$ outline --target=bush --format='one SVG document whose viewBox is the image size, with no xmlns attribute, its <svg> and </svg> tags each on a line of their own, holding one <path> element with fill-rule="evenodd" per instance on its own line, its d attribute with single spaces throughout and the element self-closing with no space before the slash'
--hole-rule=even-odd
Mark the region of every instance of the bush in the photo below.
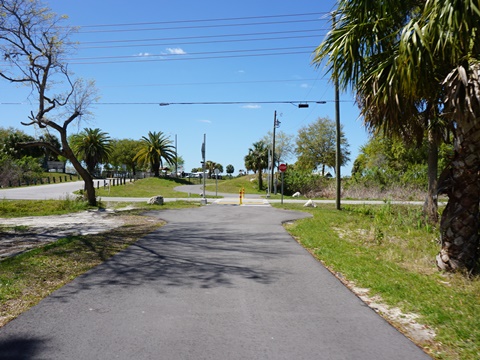
<svg viewBox="0 0 480 360">
<path fill-rule="evenodd" d="M 19 181 L 24 182 L 32 182 L 36 178 L 41 177 L 43 170 L 39 161 L 39 159 L 28 156 L 19 159 L 15 159 L 7 155 L 0 155 L 0 186 L 3 187 L 9 186 L 10 183 L 15 183 Z"/>
<path fill-rule="evenodd" d="M 317 174 L 314 174 L 310 172 L 297 170 L 293 169 L 288 169 L 284 175 L 284 195 L 291 195 L 298 192 L 308 197 L 316 197 L 321 196 L 322 191 L 327 188 L 330 180 Z"/>
</svg>

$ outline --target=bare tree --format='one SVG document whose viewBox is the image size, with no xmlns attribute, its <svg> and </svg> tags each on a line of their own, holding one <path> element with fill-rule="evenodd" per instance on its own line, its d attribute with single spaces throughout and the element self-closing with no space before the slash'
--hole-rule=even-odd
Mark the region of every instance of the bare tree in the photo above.
<svg viewBox="0 0 480 360">
<path fill-rule="evenodd" d="M 75 169 L 85 182 L 86 197 L 90 205 L 96 206 L 96 198 L 92 177 L 75 156 L 68 143 L 67 136 L 67 129 L 70 124 L 80 120 L 82 116 L 86 115 L 88 107 L 95 99 L 96 91 L 94 86 L 78 79 L 73 79 L 66 62 L 65 55 L 73 49 L 73 43 L 68 39 L 76 29 L 60 24 L 65 18 L 54 13 L 39 0 L 0 0 L 0 51 L 6 64 L 0 70 L 0 77 L 12 83 L 23 84 L 31 89 L 30 96 L 37 107 L 29 113 L 27 121 L 21 123 L 26 126 L 34 126 L 47 132 L 51 130 L 58 133 L 62 149 L 57 149 L 47 142 L 38 141 L 21 144 L 26 147 L 41 146 L 69 160 Z"/>
</svg>

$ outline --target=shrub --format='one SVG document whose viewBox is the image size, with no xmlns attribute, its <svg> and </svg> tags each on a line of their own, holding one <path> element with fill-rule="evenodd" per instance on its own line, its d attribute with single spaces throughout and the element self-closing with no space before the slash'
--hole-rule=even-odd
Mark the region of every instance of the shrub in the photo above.
<svg viewBox="0 0 480 360">
<path fill-rule="evenodd" d="M 314 174 L 310 172 L 297 170 L 293 169 L 288 169 L 284 175 L 284 195 L 291 195 L 298 191 L 302 194 L 308 197 L 314 197 L 321 196 L 322 191 L 328 187 L 329 181 L 330 180 L 317 174 Z"/>
</svg>

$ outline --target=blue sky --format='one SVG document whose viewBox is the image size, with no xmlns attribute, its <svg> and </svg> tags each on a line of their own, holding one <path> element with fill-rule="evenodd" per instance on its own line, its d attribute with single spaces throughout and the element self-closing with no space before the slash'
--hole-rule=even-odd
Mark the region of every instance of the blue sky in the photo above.
<svg viewBox="0 0 480 360">
<path fill-rule="evenodd" d="M 309 0 L 279 1 L 246 0 L 239 2 L 178 0 L 174 1 L 72 0 L 52 0 L 46 2 L 56 13 L 69 15 L 66 24 L 81 27 L 72 40 L 78 41 L 78 51 L 70 56 L 69 65 L 77 77 L 94 80 L 100 96 L 99 103 L 92 108 L 93 116 L 79 127 L 99 127 L 113 138 L 139 139 L 150 131 L 162 131 L 173 139 L 177 136 L 178 153 L 185 159 L 185 172 L 200 166 L 203 135 L 207 137 L 206 158 L 225 165 L 232 164 L 235 168 L 235 174 L 244 167 L 243 159 L 251 145 L 272 130 L 274 111 L 278 112 L 281 123 L 279 130 L 296 136 L 299 128 L 325 116 L 335 119 L 333 87 L 323 67 L 315 68 L 311 63 L 311 54 L 328 30 L 329 12 L 335 8 L 335 1 L 313 1 Z M 26 91 L 4 82 L 0 82 L 2 97 L 0 108 L 0 127 L 12 126 L 33 134 L 35 129 L 20 126 L 31 111 Z M 349 174 L 359 147 L 367 141 L 367 134 L 363 127 L 351 94 L 341 93 L 341 119 L 351 151 L 351 161 L 342 170 L 342 174 Z M 310 104 L 309 109 L 300 109 L 291 104 L 257 104 L 276 101 L 326 101 L 326 104 Z M 209 102 L 232 102 L 245 102 L 232 105 L 179 105 L 159 106 L 158 103 Z M 23 104 L 19 105 L 4 105 L 8 102 Z"/>
</svg>

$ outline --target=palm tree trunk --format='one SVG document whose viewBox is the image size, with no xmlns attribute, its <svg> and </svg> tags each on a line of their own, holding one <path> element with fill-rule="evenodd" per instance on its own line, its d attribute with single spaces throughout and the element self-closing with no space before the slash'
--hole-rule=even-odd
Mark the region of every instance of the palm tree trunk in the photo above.
<svg viewBox="0 0 480 360">
<path fill-rule="evenodd" d="M 436 259 L 438 268 L 449 271 L 462 270 L 473 271 L 479 256 L 479 238 L 480 222 L 479 213 L 480 191 L 480 119 L 471 119 L 458 124 L 455 149 L 455 156 L 451 164 L 449 174 L 440 186 L 444 186 L 449 199 L 448 203 L 442 215 L 440 227 L 442 248 Z"/>
<path fill-rule="evenodd" d="M 258 170 L 258 182 L 259 190 L 262 190 L 263 188 L 263 177 L 262 170 L 260 167 Z"/>
<path fill-rule="evenodd" d="M 156 177 L 160 177 L 159 168 L 160 168 L 160 164 L 159 162 L 155 162 L 153 163 L 152 164 L 152 169 L 154 173 L 155 178 Z"/>
</svg>

